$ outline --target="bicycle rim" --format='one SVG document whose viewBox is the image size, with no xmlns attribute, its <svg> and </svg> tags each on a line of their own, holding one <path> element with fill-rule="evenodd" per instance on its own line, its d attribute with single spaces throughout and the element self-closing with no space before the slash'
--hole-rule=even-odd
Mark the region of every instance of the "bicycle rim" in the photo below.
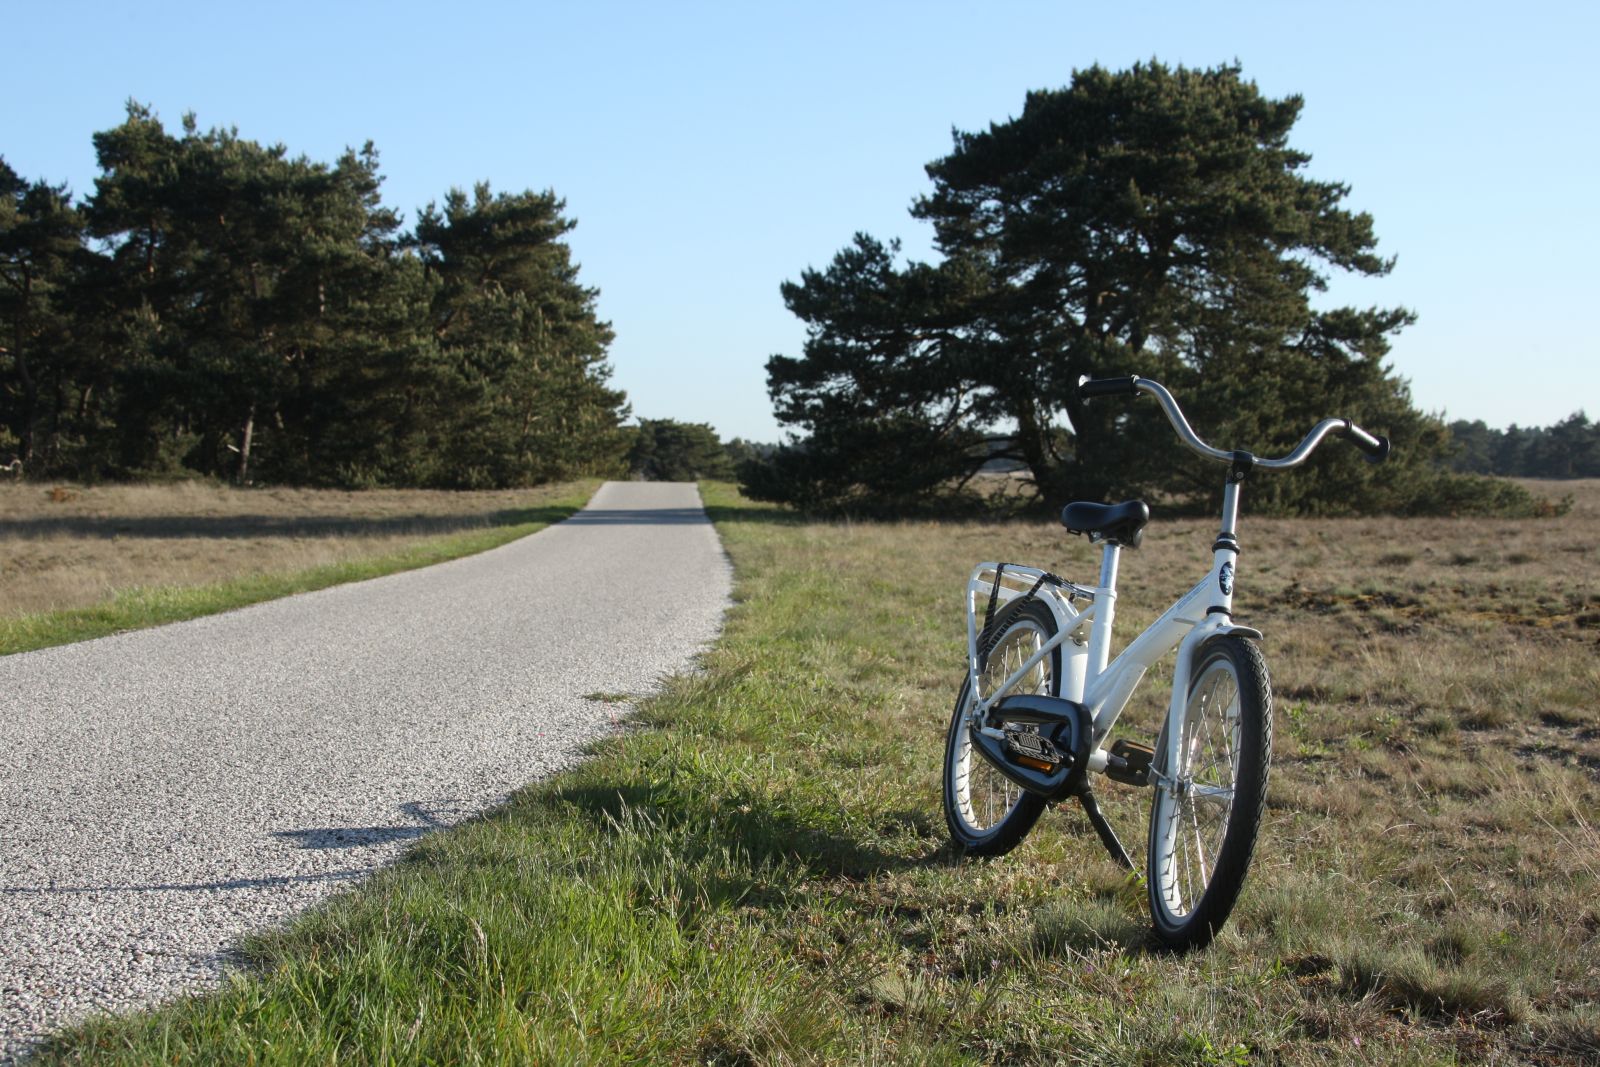
<svg viewBox="0 0 1600 1067">
<path fill-rule="evenodd" d="M 1000 824 L 1023 797 L 1023 791 L 975 752 L 969 732 L 965 729 L 951 754 L 955 801 L 958 815 L 971 834 L 982 834 Z M 980 693 L 987 697 L 1044 645 L 1049 636 L 1037 621 L 1023 616 L 1009 627 L 988 655 L 978 680 Z M 1051 656 L 1046 656 L 1009 691 L 1021 694 L 1048 694 L 1052 693 Z M 974 699 L 968 688 L 962 715 L 970 711 Z"/>
</svg>

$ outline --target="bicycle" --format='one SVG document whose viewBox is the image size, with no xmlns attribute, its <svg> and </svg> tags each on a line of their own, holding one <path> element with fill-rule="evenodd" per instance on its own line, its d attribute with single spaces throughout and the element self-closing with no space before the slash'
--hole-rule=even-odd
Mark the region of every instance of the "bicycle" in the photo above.
<svg viewBox="0 0 1600 1067">
<path fill-rule="evenodd" d="M 1349 439 L 1374 463 L 1387 458 L 1391 443 L 1345 419 L 1325 418 L 1288 454 L 1275 460 L 1209 446 L 1194 433 L 1173 396 L 1157 381 L 1131 376 L 1079 382 L 1080 398 L 1148 394 L 1156 397 L 1181 441 L 1197 455 L 1229 464 L 1210 572 L 1109 663 L 1120 552 L 1140 545 L 1150 510 L 1141 499 L 1114 505 L 1080 502 L 1066 504 L 1060 519 L 1069 532 L 1103 546 L 1098 586 L 1081 586 L 1038 568 L 999 562 L 979 563 L 966 586 L 967 674 L 950 721 L 944 764 L 944 809 L 953 841 L 965 855 L 1001 856 L 1019 844 L 1049 804 L 1075 796 L 1112 858 L 1132 872 L 1136 867 L 1089 789 L 1092 774 L 1126 785 L 1153 789 L 1145 873 L 1154 932 L 1164 945 L 1177 951 L 1205 947 L 1222 927 L 1238 899 L 1251 859 L 1266 797 L 1272 732 L 1272 694 L 1259 631 L 1233 621 L 1240 488 L 1253 471 L 1298 467 L 1330 433 Z M 1107 748 L 1104 743 L 1145 673 L 1176 647 L 1171 701 L 1154 747 L 1119 738 Z M 977 605 L 988 597 L 980 626 Z"/>
</svg>

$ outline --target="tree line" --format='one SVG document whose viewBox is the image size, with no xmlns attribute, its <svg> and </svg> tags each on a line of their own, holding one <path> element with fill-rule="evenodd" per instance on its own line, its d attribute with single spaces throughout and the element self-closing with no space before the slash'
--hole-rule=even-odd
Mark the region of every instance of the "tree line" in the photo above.
<svg viewBox="0 0 1600 1067">
<path fill-rule="evenodd" d="M 733 480 L 743 465 L 757 462 L 774 451 L 775 446 L 749 442 L 737 437 L 724 443 L 711 425 L 703 423 L 687 423 L 672 419 L 640 419 L 625 460 L 631 477 L 645 480 L 690 481 L 702 479 Z"/>
<path fill-rule="evenodd" d="M 22 178 L 0 158 L 0 463 L 13 459 L 26 474 L 84 480 L 189 475 L 307 485 L 482 487 L 520 486 L 578 474 L 617 472 L 632 440 L 624 394 L 609 385 L 611 328 L 597 314 L 597 291 L 582 284 L 565 238 L 575 224 L 554 192 L 495 193 L 484 183 L 425 206 L 409 231 L 381 199 L 378 154 L 371 144 L 324 164 L 243 138 L 233 129 L 200 130 L 191 114 L 176 135 L 146 106 L 131 102 L 120 126 L 92 135 L 100 174 L 90 195 L 76 202 L 65 186 Z"/>
<path fill-rule="evenodd" d="M 1488 427 L 1482 420 L 1455 420 L 1450 426 L 1454 449 L 1449 460 L 1450 469 L 1461 472 L 1502 476 L 1558 479 L 1600 477 L 1600 424 L 1592 423 L 1581 411 L 1547 428 L 1513 426 L 1503 430 Z"/>
<path fill-rule="evenodd" d="M 862 512 L 982 506 L 972 480 L 985 466 L 1004 461 L 1024 467 L 1045 502 L 1148 495 L 1215 505 L 1223 487 L 1220 469 L 1181 448 L 1154 402 L 1078 398 L 1079 378 L 1143 374 L 1170 386 L 1203 436 L 1219 446 L 1281 455 L 1324 415 L 1343 415 L 1396 441 L 1392 461 L 1375 467 L 1349 447 L 1324 447 L 1300 472 L 1254 480 L 1251 506 L 1298 512 L 1518 510 L 1532 503 L 1517 487 L 1439 470 L 1451 444 L 1448 428 L 1414 408 L 1405 382 L 1384 363 L 1394 335 L 1415 319 L 1407 308 L 1318 307 L 1314 299 L 1335 271 L 1381 277 L 1395 262 L 1378 251 L 1373 219 L 1346 207 L 1348 186 L 1307 176 L 1309 155 L 1288 143 L 1304 101 L 1268 98 L 1233 65 L 1199 71 L 1150 61 L 1122 71 L 1083 69 L 1063 89 L 1029 92 L 1020 115 L 976 132 L 956 132 L 951 153 L 926 165 L 932 188 L 914 201 L 910 215 L 934 228 L 935 262 L 906 261 L 897 242 L 861 232 L 826 265 L 781 286 L 783 300 L 808 329 L 800 355 L 774 355 L 767 363 L 768 390 L 791 443 L 743 470 L 748 494 L 820 511 Z"/>
</svg>

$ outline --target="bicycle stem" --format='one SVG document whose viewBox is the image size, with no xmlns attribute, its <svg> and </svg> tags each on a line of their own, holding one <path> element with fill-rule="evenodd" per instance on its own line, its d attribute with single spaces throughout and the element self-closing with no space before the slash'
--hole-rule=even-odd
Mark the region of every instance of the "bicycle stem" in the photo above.
<svg viewBox="0 0 1600 1067">
<path fill-rule="evenodd" d="M 1240 481 L 1230 478 L 1224 489 L 1222 508 L 1221 527 L 1218 540 L 1232 540 L 1237 548 L 1237 535 Z"/>
</svg>

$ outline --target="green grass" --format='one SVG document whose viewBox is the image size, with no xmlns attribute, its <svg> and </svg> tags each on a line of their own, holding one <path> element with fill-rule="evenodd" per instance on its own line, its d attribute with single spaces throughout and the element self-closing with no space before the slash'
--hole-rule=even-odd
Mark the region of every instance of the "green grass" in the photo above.
<svg viewBox="0 0 1600 1067">
<path fill-rule="evenodd" d="M 588 482 L 577 492 L 544 505 L 496 514 L 492 527 L 437 538 L 394 552 L 282 574 L 256 574 L 213 584 L 141 587 L 125 590 L 106 603 L 81 608 L 0 618 L 0 655 L 22 652 L 205 616 L 277 598 L 409 570 L 479 553 L 528 535 L 581 510 L 595 486 Z"/>
<path fill-rule="evenodd" d="M 1512 612 L 1523 596 L 1474 584 L 1427 540 L 1446 525 L 1405 527 L 1418 552 L 1417 583 L 1437 582 L 1405 639 L 1380 640 L 1379 606 L 1340 585 L 1393 545 L 1361 524 L 1258 523 L 1262 592 L 1239 606 L 1265 630 L 1279 689 L 1281 746 L 1258 861 L 1230 926 L 1207 952 L 1176 958 L 1151 946 L 1142 892 L 1110 863 L 1076 812 L 1050 813 L 1016 853 L 994 862 L 960 862 L 947 850 L 938 797 L 940 751 L 960 664 L 959 588 L 971 560 L 1028 559 L 1082 574 L 1089 553 L 1035 524 L 809 524 L 708 485 L 703 491 L 737 570 L 736 604 L 702 671 L 674 679 L 640 710 L 642 728 L 613 739 L 585 766 L 522 791 L 496 813 L 422 840 L 404 861 L 284 930 L 247 943 L 250 966 L 220 992 L 64 1033 L 40 1055 L 40 1063 L 951 1063 L 1283 1064 L 1592 1063 L 1600 1056 L 1600 838 L 1593 821 L 1600 785 L 1586 760 L 1600 731 L 1592 628 L 1565 616 L 1547 626 L 1502 623 L 1502 648 L 1486 655 L 1478 616 Z M 1156 528 L 1137 559 L 1125 560 L 1122 611 L 1132 633 L 1205 554 L 1207 523 Z M 1138 842 L 1144 798 L 1108 788 L 1102 803 Z M 1592 546 L 1594 530 L 1573 526 L 1546 535 Z M 1294 577 L 1265 577 L 1274 553 Z M 1474 536 L 1503 537 L 1507 523 L 1497 519 Z"/>
</svg>

